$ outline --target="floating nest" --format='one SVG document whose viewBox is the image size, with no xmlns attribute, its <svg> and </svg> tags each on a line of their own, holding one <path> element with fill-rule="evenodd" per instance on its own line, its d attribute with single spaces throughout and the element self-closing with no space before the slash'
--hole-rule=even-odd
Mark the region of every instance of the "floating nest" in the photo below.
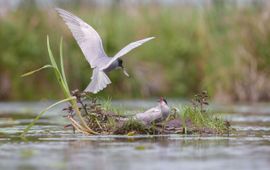
<svg viewBox="0 0 270 170">
<path fill-rule="evenodd" d="M 72 127 L 74 131 L 78 130 L 80 132 L 87 134 L 117 135 L 132 135 L 137 134 L 154 135 L 177 134 L 191 134 L 195 133 L 204 134 L 214 134 L 229 133 L 230 129 L 230 123 L 217 118 L 211 118 L 208 116 L 203 116 L 202 118 L 202 111 L 204 115 L 206 115 L 206 111 L 203 109 L 203 105 L 194 105 L 195 100 L 193 103 L 193 109 L 188 108 L 181 114 L 177 113 L 177 109 L 172 109 L 171 113 L 166 120 L 153 122 L 150 124 L 145 124 L 137 120 L 130 118 L 127 119 L 127 115 L 122 115 L 113 111 L 113 109 L 103 107 L 102 103 L 99 103 L 97 99 L 92 99 L 88 97 L 86 93 L 80 93 L 77 89 L 71 93 L 77 98 L 78 107 L 84 122 L 88 126 L 85 128 L 80 128 L 83 126 L 77 116 L 72 106 L 62 109 L 67 112 L 66 116 L 72 123 L 65 127 Z M 203 104 L 209 104 L 202 98 Z M 88 131 L 82 129 L 90 129 L 91 133 Z M 200 114 L 201 115 L 196 117 L 196 114 Z M 183 113 L 185 116 L 180 117 Z M 201 121 L 197 122 L 201 119 L 203 120 Z M 206 124 L 208 121 L 209 125 Z M 196 100 L 199 102 L 199 99 Z M 200 106 L 200 109 L 197 107 Z"/>
</svg>

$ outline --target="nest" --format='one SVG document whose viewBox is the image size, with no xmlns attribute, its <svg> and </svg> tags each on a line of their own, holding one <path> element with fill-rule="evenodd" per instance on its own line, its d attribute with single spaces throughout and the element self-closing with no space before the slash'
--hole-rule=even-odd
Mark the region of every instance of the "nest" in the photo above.
<svg viewBox="0 0 270 170">
<path fill-rule="evenodd" d="M 84 123 L 87 127 L 84 127 L 74 110 L 73 106 L 67 106 L 69 107 L 62 109 L 67 112 L 66 116 L 72 123 L 65 127 L 72 127 L 74 131 L 78 131 L 86 134 L 90 134 L 115 135 L 132 135 L 136 134 L 157 135 L 173 134 L 196 133 L 208 133 L 206 134 L 220 133 L 220 129 L 215 128 L 203 127 L 196 126 L 193 121 L 189 118 L 182 120 L 180 116 L 176 113 L 176 110 L 172 109 L 172 113 L 170 115 L 166 120 L 153 122 L 150 124 L 145 124 L 137 120 L 132 119 L 132 117 L 128 118 L 118 113 L 112 111 L 113 109 L 103 107 L 97 99 L 90 98 L 86 93 L 80 93 L 77 89 L 71 93 L 77 98 L 77 105 L 83 119 Z M 224 130 L 228 131 L 229 127 L 229 123 L 224 122 Z M 200 109 L 204 112 L 206 112 L 202 109 L 202 105 L 200 105 Z M 205 100 L 201 100 L 205 103 Z"/>
</svg>

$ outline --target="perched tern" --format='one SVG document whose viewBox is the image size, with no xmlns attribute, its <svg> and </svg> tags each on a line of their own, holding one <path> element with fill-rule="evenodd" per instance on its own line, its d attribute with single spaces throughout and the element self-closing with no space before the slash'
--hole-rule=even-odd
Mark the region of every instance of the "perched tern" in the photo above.
<svg viewBox="0 0 270 170">
<path fill-rule="evenodd" d="M 84 91 L 89 92 L 96 93 L 104 89 L 107 85 L 111 83 L 110 79 L 108 78 L 107 73 L 113 70 L 118 68 L 122 69 L 124 74 L 127 76 L 129 76 L 125 69 L 123 65 L 123 60 L 120 58 L 133 49 L 154 38 L 155 37 L 151 37 L 147 38 L 137 41 L 131 43 L 127 45 L 122 49 L 118 53 L 112 57 L 108 57 L 105 52 L 103 48 L 102 41 L 99 35 L 91 26 L 86 23 L 81 19 L 69 12 L 59 8 L 56 8 L 56 10 L 63 19 L 70 30 L 73 36 L 77 42 L 82 51 L 90 65 L 93 71 L 90 83 Z"/>
<path fill-rule="evenodd" d="M 146 111 L 142 113 L 138 113 L 132 117 L 136 120 L 137 120 L 141 121 L 146 124 L 150 124 L 152 122 L 159 120 L 165 120 L 168 116 L 170 112 L 170 107 L 169 107 L 167 102 L 162 96 L 159 100 L 158 105 L 154 107 L 149 109 Z"/>
</svg>

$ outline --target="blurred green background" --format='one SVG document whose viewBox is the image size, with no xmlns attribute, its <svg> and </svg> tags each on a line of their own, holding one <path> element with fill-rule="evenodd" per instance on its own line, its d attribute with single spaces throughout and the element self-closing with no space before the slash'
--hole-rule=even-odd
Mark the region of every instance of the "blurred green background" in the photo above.
<svg viewBox="0 0 270 170">
<path fill-rule="evenodd" d="M 0 100 L 38 100 L 44 98 L 56 99 L 63 96 L 51 70 L 44 70 L 32 76 L 21 78 L 19 75 L 49 63 L 46 45 L 46 34 L 50 36 L 51 42 L 55 55 L 58 54 L 60 37 L 64 38 L 64 52 L 66 72 L 71 89 L 78 89 L 82 90 L 88 85 L 91 75 L 91 70 L 74 38 L 64 23 L 54 10 L 54 7 L 60 7 L 70 11 L 84 20 L 96 29 L 102 38 L 105 50 L 109 56 L 113 56 L 119 50 L 130 42 L 150 36 L 155 36 L 156 38 L 124 56 L 124 63 L 132 78 L 127 78 L 119 71 L 112 72 L 109 76 L 113 83 L 100 93 L 99 96 L 109 96 L 114 99 L 137 98 L 148 98 L 162 95 L 171 98 L 188 98 L 201 90 L 208 90 L 213 100 L 220 102 L 249 102 L 270 101 L 270 95 L 270 2 L 261 0 L 217 0 L 193 1 L 185 0 L 175 1 L 171 0 L 147 1 L 110 0 L 94 1 L 81 0 L 77 1 L 66 0 L 50 1 L 21 0 L 8 1 L 0 0 Z"/>
</svg>

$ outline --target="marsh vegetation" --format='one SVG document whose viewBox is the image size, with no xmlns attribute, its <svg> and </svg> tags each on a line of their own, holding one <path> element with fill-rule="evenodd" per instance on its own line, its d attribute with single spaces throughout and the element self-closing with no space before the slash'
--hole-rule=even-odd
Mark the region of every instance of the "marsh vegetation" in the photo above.
<svg viewBox="0 0 270 170">
<path fill-rule="evenodd" d="M 191 6 L 179 5 L 165 6 L 157 3 L 151 4 L 139 4 L 130 6 L 122 4 L 114 4 L 103 7 L 95 4 L 91 1 L 87 4 L 77 2 L 71 6 L 59 2 L 58 6 L 67 9 L 83 19 L 97 30 L 103 39 L 105 51 L 111 56 L 129 42 L 148 36 L 156 36 L 155 40 L 129 55 L 125 62 L 132 79 L 128 80 L 123 76 L 112 73 L 110 77 L 115 85 L 106 89 L 100 95 L 106 98 L 114 93 L 114 98 L 145 98 L 164 95 L 170 98 L 191 98 L 194 94 L 202 89 L 206 89 L 215 101 L 264 101 L 270 98 L 270 90 L 268 77 L 270 72 L 269 68 L 270 62 L 269 42 L 270 28 L 269 5 L 264 5 L 265 1 L 259 1 L 255 4 L 238 6 L 231 1 L 224 1 L 214 2 L 209 6 Z M 26 79 L 18 79 L 19 75 L 47 62 L 45 45 L 46 33 L 52 37 L 52 50 L 57 51 L 57 41 L 60 36 L 64 37 L 66 71 L 68 76 L 70 88 L 83 90 L 89 82 L 91 71 L 72 35 L 57 15 L 55 11 L 50 9 L 22 1 L 16 10 L 11 10 L 0 18 L 0 38 L 4 40 L 0 42 L 0 70 L 1 91 L 0 98 L 8 100 L 37 100 L 41 98 L 56 98 L 63 97 L 62 92 L 58 91 L 58 86 L 46 80 L 52 80 L 52 72 L 41 72 L 39 76 L 35 75 Z M 20 87 L 24 87 L 23 92 Z"/>
</svg>

